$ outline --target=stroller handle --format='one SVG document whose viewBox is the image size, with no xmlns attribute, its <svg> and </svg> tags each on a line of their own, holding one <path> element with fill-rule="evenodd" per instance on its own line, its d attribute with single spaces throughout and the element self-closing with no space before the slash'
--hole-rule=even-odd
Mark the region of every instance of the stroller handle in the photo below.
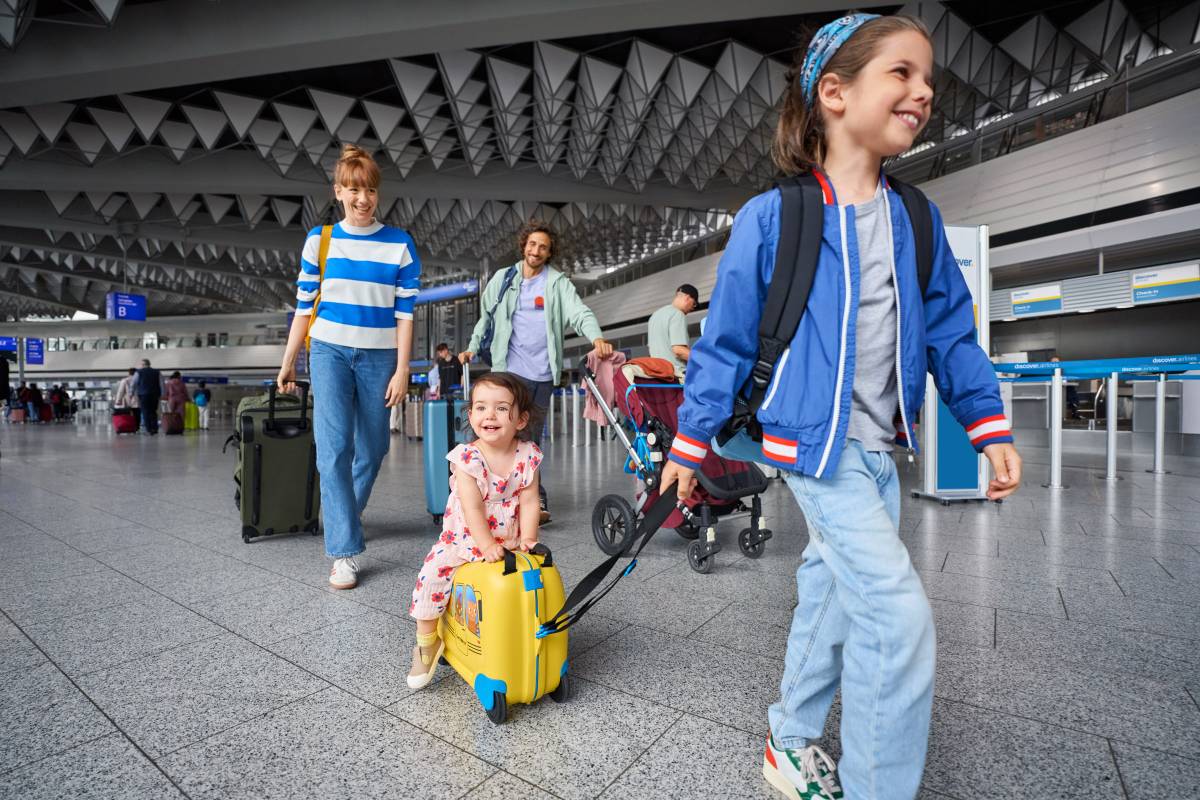
<svg viewBox="0 0 1200 800">
<path fill-rule="evenodd" d="M 653 488 L 657 483 L 657 477 L 652 465 L 643 462 L 612 410 L 605 401 L 595 382 L 595 374 L 584 366 L 583 379 L 588 390 L 597 402 L 608 423 L 615 432 L 636 468 L 639 476 L 649 488 Z"/>
</svg>

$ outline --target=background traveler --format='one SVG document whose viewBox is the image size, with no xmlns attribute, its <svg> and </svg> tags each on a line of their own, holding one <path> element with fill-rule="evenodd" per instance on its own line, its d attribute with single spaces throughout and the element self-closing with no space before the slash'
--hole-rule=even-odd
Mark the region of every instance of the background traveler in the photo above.
<svg viewBox="0 0 1200 800">
<path fill-rule="evenodd" d="M 151 367 L 150 359 L 142 359 L 141 368 L 135 372 L 135 391 L 137 395 L 142 418 L 142 424 L 147 433 L 153 436 L 158 433 L 158 407 L 163 394 L 162 380 L 160 371 Z"/>
<path fill-rule="evenodd" d="M 690 355 L 688 329 L 686 315 L 694 311 L 699 304 L 699 293 L 693 285 L 685 283 L 678 287 L 671 303 L 656 310 L 651 316 L 648 322 L 648 337 L 647 342 L 650 356 L 670 361 L 675 367 L 676 375 L 682 378 Z"/>
</svg>

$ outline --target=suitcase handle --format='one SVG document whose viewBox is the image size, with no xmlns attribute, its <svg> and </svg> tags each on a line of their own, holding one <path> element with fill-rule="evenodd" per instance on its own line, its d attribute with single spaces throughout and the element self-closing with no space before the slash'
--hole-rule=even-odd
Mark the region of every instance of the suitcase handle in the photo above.
<svg viewBox="0 0 1200 800">
<path fill-rule="evenodd" d="M 551 552 L 547 546 L 539 542 L 534 545 L 528 552 L 531 554 L 543 556 L 543 567 L 554 567 L 553 558 Z M 504 570 L 503 575 L 508 575 L 516 572 L 517 568 L 514 552 L 504 548 Z"/>
<path fill-rule="evenodd" d="M 300 399 L 300 404 L 301 416 L 299 430 L 305 430 L 308 426 L 307 412 L 308 396 L 310 385 L 308 381 L 298 381 L 294 383 L 300 390 L 301 394 Z M 268 400 L 268 423 L 273 424 L 275 419 L 275 415 L 277 395 L 277 384 L 273 382 L 269 385 Z"/>
</svg>

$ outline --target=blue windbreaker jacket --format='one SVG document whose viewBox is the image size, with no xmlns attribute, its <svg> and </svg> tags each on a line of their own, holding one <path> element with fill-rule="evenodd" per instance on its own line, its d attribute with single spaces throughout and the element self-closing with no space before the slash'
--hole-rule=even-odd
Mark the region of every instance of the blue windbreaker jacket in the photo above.
<svg viewBox="0 0 1200 800">
<path fill-rule="evenodd" d="M 818 264 L 805 313 L 788 349 L 780 356 L 757 417 L 763 428 L 762 461 L 818 478 L 834 473 L 845 443 L 855 374 L 856 323 L 859 294 L 859 262 L 853 206 L 838 206 L 830 181 L 817 172 L 825 198 L 823 235 Z M 898 395 L 897 442 L 915 442 L 912 426 L 923 403 L 926 372 L 931 373 L 942 398 L 978 450 L 989 444 L 1012 441 L 992 364 L 976 342 L 974 303 L 947 241 L 939 211 L 931 203 L 934 231 L 933 269 L 923 298 L 919 285 L 912 228 L 900 195 L 885 184 L 885 201 L 892 239 L 898 329 L 896 362 Z M 704 333 L 691 351 L 678 431 L 669 458 L 687 467 L 698 468 L 714 436 L 731 415 L 736 393 L 744 388 L 757 354 L 759 322 L 772 277 L 780 233 L 780 191 L 773 189 L 751 199 L 736 215 L 728 244 L 721 259 Z"/>
</svg>

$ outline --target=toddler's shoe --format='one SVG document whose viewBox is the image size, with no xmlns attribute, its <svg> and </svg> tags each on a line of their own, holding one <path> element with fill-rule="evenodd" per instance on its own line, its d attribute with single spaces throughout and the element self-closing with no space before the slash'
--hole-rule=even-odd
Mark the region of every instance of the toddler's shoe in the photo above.
<svg viewBox="0 0 1200 800">
<path fill-rule="evenodd" d="M 769 733 L 766 744 L 763 768 L 764 779 L 786 796 L 795 800 L 841 800 L 843 794 L 836 777 L 836 765 L 822 749 L 812 744 L 799 750 L 780 747 Z"/>
<path fill-rule="evenodd" d="M 434 676 L 440 659 L 444 652 L 444 642 L 439 639 L 431 658 L 427 661 L 422 652 L 423 648 L 419 645 L 414 646 L 412 667 L 407 677 L 407 685 L 414 690 L 422 689 L 430 683 Z M 426 649 L 427 654 L 430 649 Z"/>
</svg>

